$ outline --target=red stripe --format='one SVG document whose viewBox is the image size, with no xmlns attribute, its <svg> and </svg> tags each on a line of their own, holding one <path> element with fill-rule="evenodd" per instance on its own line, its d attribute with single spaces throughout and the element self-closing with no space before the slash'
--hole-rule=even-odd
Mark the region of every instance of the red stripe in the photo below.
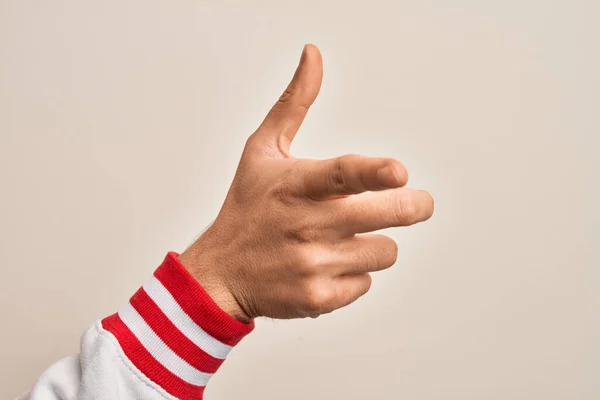
<svg viewBox="0 0 600 400">
<path fill-rule="evenodd" d="M 161 387 L 170 394 L 181 399 L 203 399 L 204 387 L 193 385 L 183 380 L 172 373 L 153 357 L 123 322 L 116 313 L 102 320 L 102 325 L 104 329 L 112 333 L 116 338 L 128 359 L 147 377 Z"/>
<path fill-rule="evenodd" d="M 156 270 L 154 274 L 173 296 L 182 309 L 189 315 L 192 320 L 213 337 L 223 343 L 233 346 L 254 329 L 253 321 L 247 324 L 241 322 L 233 318 L 223 311 L 210 297 L 179 261 L 175 252 L 169 252 L 162 265 Z"/>
<path fill-rule="evenodd" d="M 166 345 L 170 348 L 180 357 L 193 367 L 203 372 L 211 373 L 215 373 L 224 360 L 215 358 L 206 353 L 196 345 L 175 326 L 149 296 L 142 287 L 130 298 L 130 302 L 151 328 L 163 341 Z"/>
</svg>

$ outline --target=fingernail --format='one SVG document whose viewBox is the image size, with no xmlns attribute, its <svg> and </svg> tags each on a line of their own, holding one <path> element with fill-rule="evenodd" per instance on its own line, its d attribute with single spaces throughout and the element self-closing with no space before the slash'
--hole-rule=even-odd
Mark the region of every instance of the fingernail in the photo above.
<svg viewBox="0 0 600 400">
<path fill-rule="evenodd" d="M 384 187 L 391 188 L 398 187 L 400 183 L 399 175 L 395 168 L 391 165 L 387 165 L 378 170 L 377 175 L 378 182 Z"/>
</svg>

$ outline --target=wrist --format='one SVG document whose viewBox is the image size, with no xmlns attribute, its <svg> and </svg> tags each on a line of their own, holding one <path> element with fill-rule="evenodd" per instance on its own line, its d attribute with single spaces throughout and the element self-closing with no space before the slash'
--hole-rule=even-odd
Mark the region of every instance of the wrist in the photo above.
<svg viewBox="0 0 600 400">
<path fill-rule="evenodd" d="M 211 377 L 219 368 L 233 347 L 254 329 L 254 322 L 244 323 L 233 318 L 216 304 L 210 296 L 182 264 L 177 253 L 169 252 L 148 281 L 132 296 L 127 304 L 118 312 L 102 320 L 102 328 L 114 336 L 125 356 L 146 378 L 176 398 L 191 399 L 201 399 L 206 385 Z"/>
<path fill-rule="evenodd" d="M 179 260 L 193 278 L 197 281 L 216 304 L 220 308 L 231 317 L 241 322 L 248 323 L 253 319 L 245 312 L 218 273 L 219 270 L 224 267 L 225 260 L 216 254 L 215 250 L 220 248 L 221 244 L 209 244 L 214 237 L 210 229 L 191 246 L 179 256 Z"/>
</svg>

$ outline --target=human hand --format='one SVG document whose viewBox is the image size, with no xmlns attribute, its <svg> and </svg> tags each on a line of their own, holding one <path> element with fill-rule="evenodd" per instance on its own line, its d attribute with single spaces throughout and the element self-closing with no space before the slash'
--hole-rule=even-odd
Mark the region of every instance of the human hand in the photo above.
<svg viewBox="0 0 600 400">
<path fill-rule="evenodd" d="M 398 248 L 394 240 L 384 235 L 367 233 L 389 227 L 406 226 L 426 220 L 433 214 L 433 199 L 427 192 L 405 188 L 407 173 L 403 165 L 394 159 L 347 155 L 327 160 L 295 159 L 289 152 L 290 145 L 308 110 L 318 95 L 322 79 L 322 62 L 320 53 L 315 46 L 308 45 L 304 48 L 299 65 L 291 82 L 258 129 L 248 139 L 234 179 L 218 217 L 203 235 L 179 257 L 181 261 L 219 306 L 235 318 L 244 321 L 261 316 L 276 318 L 314 317 L 350 304 L 369 290 L 371 283 L 370 273 L 390 267 L 396 262 Z"/>
</svg>

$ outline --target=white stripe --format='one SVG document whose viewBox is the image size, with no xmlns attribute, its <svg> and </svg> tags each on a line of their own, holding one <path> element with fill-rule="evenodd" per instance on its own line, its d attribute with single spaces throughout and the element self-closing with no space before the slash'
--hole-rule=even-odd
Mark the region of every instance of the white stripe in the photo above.
<svg viewBox="0 0 600 400">
<path fill-rule="evenodd" d="M 203 330 L 200 326 L 196 324 L 177 302 L 173 296 L 155 276 L 150 281 L 143 286 L 144 290 L 154 302 L 174 325 L 188 338 L 197 346 L 205 352 L 215 358 L 224 360 L 233 347 L 222 343 Z"/>
<path fill-rule="evenodd" d="M 129 302 L 118 314 L 121 319 L 153 357 L 171 372 L 183 380 L 191 384 L 199 386 L 206 386 L 212 374 L 206 373 L 198 370 L 190 365 L 170 349 L 156 334 L 132 305 Z"/>
</svg>

